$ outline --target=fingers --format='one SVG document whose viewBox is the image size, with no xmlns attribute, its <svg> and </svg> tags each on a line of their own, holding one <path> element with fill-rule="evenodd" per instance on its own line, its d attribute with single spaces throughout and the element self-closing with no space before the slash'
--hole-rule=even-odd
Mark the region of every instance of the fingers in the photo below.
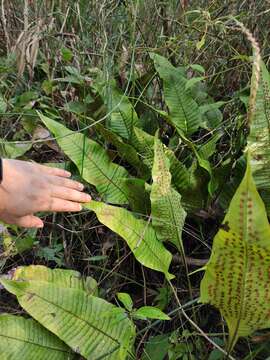
<svg viewBox="0 0 270 360">
<path fill-rule="evenodd" d="M 43 221 L 39 218 L 33 215 L 25 215 L 27 216 L 20 217 L 13 220 L 13 223 L 19 226 L 27 228 L 41 228 L 44 226 Z"/>
<path fill-rule="evenodd" d="M 79 203 L 62 199 L 58 198 L 51 198 L 51 200 L 47 207 L 42 211 L 61 212 L 74 212 L 81 211 L 82 209 L 82 205 Z"/>
<path fill-rule="evenodd" d="M 84 187 L 82 183 L 72 180 L 57 176 L 51 176 L 47 178 L 52 185 L 55 185 L 63 187 L 77 190 L 82 191 Z"/>
<path fill-rule="evenodd" d="M 70 201 L 77 202 L 85 203 L 91 201 L 91 196 L 85 193 L 72 189 L 59 186 L 53 186 L 52 189 L 51 196 L 57 198 Z"/>
<path fill-rule="evenodd" d="M 63 169 L 50 167 L 48 166 L 38 164 L 39 167 L 42 172 L 46 174 L 51 175 L 62 177 L 70 177 L 71 175 L 71 173 L 70 172 Z"/>
</svg>

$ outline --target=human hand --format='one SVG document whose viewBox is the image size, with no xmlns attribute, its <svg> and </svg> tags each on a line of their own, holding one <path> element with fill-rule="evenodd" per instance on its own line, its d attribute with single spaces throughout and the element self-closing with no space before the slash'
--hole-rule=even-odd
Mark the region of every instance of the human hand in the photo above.
<svg viewBox="0 0 270 360">
<path fill-rule="evenodd" d="M 71 177 L 70 173 L 64 170 L 45 166 L 29 162 L 17 160 L 3 159 L 3 179 L 0 185 L 0 219 L 9 224 L 15 224 L 24 227 L 43 227 L 43 221 L 33 214 L 40 211 L 61 212 L 68 212 L 79 211 L 83 208 L 80 203 L 89 202 L 91 199 L 90 195 L 82 192 L 84 186 L 80 183 L 67 178 Z"/>
</svg>

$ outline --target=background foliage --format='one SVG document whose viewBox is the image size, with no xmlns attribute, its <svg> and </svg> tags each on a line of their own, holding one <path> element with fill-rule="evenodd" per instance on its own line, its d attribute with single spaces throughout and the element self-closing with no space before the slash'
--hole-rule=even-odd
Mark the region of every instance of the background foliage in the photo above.
<svg viewBox="0 0 270 360">
<path fill-rule="evenodd" d="M 19 265 L 40 264 L 52 268 L 74 269 L 97 280 L 100 300 L 135 309 L 153 305 L 170 316 L 171 321 L 149 320 L 135 319 L 137 335 L 134 347 L 136 359 L 222 359 L 223 355 L 202 334 L 206 335 L 217 344 L 224 347 L 227 332 L 223 319 L 216 309 L 197 302 L 202 272 L 193 272 L 204 265 L 211 253 L 212 243 L 233 195 L 244 175 L 246 162 L 242 154 L 247 141 L 246 110 L 252 66 L 250 43 L 242 33 L 233 29 L 230 16 L 236 16 L 258 39 L 264 61 L 269 70 L 269 4 L 265 1 L 223 2 L 150 0 L 146 1 L 2 1 L 0 37 L 0 133 L 1 139 L 0 152 L 2 156 L 32 160 L 67 167 L 78 178 L 83 179 L 94 200 L 81 214 L 43 214 L 46 228 L 37 232 L 1 227 L 2 251 L 0 262 L 3 275 Z M 267 331 L 238 341 L 232 355 L 236 359 L 267 359 L 270 355 Z M 25 314 L 11 295 L 1 289 L 0 307 L 2 313 Z M 264 185 L 268 175 L 259 169 L 257 179 L 269 214 L 269 189 Z M 263 128 L 268 117 L 259 108 L 249 140 L 253 144 L 256 140 L 256 127 Z M 147 241 L 138 243 L 137 235 L 120 223 L 128 218 Z M 15 321 L 13 316 L 1 315 L 1 323 L 10 325 L 13 332 L 15 322 L 26 321 L 22 318 Z M 176 275 L 170 286 L 160 271 Z M 122 299 L 116 293 L 130 293 L 133 305 Z M 269 85 L 261 84 L 258 94 L 265 92 L 268 100 Z M 38 327 L 37 331 L 47 331 L 28 319 L 26 327 Z M 66 345 L 59 340 L 54 346 L 68 353 Z M 156 240 L 149 256 L 147 239 Z M 158 240 L 151 226 L 159 226 Z M 160 187 L 166 197 L 165 205 L 160 197 Z M 37 284 L 29 281 L 25 286 L 37 288 Z M 117 218 L 117 223 L 107 216 L 110 212 Z M 162 210 L 174 200 L 169 212 Z M 196 322 L 202 333 L 186 319 Z M 259 155 L 268 156 L 265 146 Z M 157 249 L 162 262 L 153 256 Z M 172 264 L 168 272 L 170 252 L 172 256 Z M 165 177 L 157 177 L 161 168 Z M 75 292 L 61 288 L 56 291 Z M 183 258 L 182 241 L 186 250 Z M 16 293 L 15 284 L 11 292 Z M 185 310 L 186 318 L 180 308 Z"/>
</svg>

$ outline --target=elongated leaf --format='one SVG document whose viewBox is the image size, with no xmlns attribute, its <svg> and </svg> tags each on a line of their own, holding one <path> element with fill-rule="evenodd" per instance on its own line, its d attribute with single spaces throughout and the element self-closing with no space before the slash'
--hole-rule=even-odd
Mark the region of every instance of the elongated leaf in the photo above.
<svg viewBox="0 0 270 360">
<path fill-rule="evenodd" d="M 186 213 L 181 204 L 181 195 L 171 187 L 171 175 L 169 170 L 170 166 L 168 159 L 165 154 L 162 143 L 156 137 L 155 142 L 155 155 L 152 173 L 153 182 L 151 192 L 151 207 L 152 223 L 155 230 L 160 241 L 169 241 L 175 245 L 183 254 L 184 252 L 182 240 L 182 229 L 185 221 Z"/>
<path fill-rule="evenodd" d="M 59 145 L 64 152 L 76 165 L 84 180 L 95 186 L 105 201 L 117 204 L 124 204 L 128 203 L 128 199 L 125 193 L 125 187 L 121 182 L 121 180 L 128 177 L 128 173 L 126 169 L 116 164 L 112 163 L 106 151 L 99 144 L 83 135 L 83 134 L 74 132 L 68 129 L 63 125 L 39 113 L 40 118 L 46 126 L 55 136 Z"/>
<path fill-rule="evenodd" d="M 100 202 L 93 201 L 83 206 L 86 208 L 92 210 L 95 212 L 100 222 L 121 236 L 125 240 L 138 261 L 145 266 L 155 270 L 163 272 L 168 279 L 174 277 L 169 272 L 169 267 L 172 257 L 170 253 L 157 238 L 157 236 L 151 224 L 135 217 L 128 211 L 122 208 L 111 206 Z"/>
<path fill-rule="evenodd" d="M 201 302 L 210 303 L 218 308 L 226 320 L 229 330 L 229 348 L 232 348 L 240 336 L 247 336 L 256 330 L 270 327 L 270 289 L 269 285 L 270 263 L 270 229 L 264 205 L 258 193 L 252 176 L 250 166 L 248 162 L 245 175 L 230 204 L 228 212 L 214 240 L 211 257 L 206 267 L 206 272 L 201 283 Z"/>
<path fill-rule="evenodd" d="M 0 348 L 1 360 L 45 360 L 43 359 L 52 360 L 70 360 L 74 358 L 69 348 L 61 340 L 44 328 L 37 322 L 31 319 L 25 319 L 21 317 L 8 314 L 0 314 Z"/>
<path fill-rule="evenodd" d="M 29 266 L 21 266 L 16 269 L 13 276 L 13 280 L 30 281 L 40 281 L 53 284 L 55 286 L 71 288 L 83 290 L 92 295 L 97 294 L 97 282 L 91 277 L 83 278 L 79 272 L 73 270 L 61 269 L 51 269 L 41 265 L 31 265 Z"/>
<path fill-rule="evenodd" d="M 184 74 L 168 62 L 169 61 L 157 54 L 151 53 L 150 55 L 154 63 L 156 70 L 163 82 L 165 101 L 169 109 L 171 119 L 175 126 L 177 128 L 184 132 L 184 134 L 188 136 L 195 132 L 199 127 L 201 123 L 201 117 L 198 104 L 193 99 L 189 89 L 186 89 L 187 79 L 182 75 Z"/>
<path fill-rule="evenodd" d="M 263 190 L 270 191 L 270 132 L 270 75 L 263 61 L 261 64 L 261 74 L 259 86 L 256 99 L 255 107 L 248 140 L 248 147 L 251 154 L 251 168 L 256 185 L 259 190 Z M 267 208 L 270 208 L 270 203 L 266 203 Z"/>
<path fill-rule="evenodd" d="M 130 139 L 132 137 L 133 127 L 139 125 L 139 120 L 135 110 L 128 98 L 121 90 L 117 88 L 115 82 L 111 82 L 106 86 L 101 93 L 104 102 L 107 106 L 110 115 L 109 128 L 117 134 L 126 139 Z"/>
<path fill-rule="evenodd" d="M 81 290 L 69 288 L 58 287 L 42 281 L 25 281 L 7 280 L 1 279 L 1 282 L 7 290 L 16 295 L 20 304 L 28 313 L 45 327 L 60 338 L 76 352 L 88 359 L 94 360 L 107 357 L 113 360 L 122 360 L 126 359 L 127 354 L 131 352 L 134 339 L 134 326 L 128 318 L 123 319 L 116 323 L 113 311 L 118 308 L 102 299 L 92 296 Z"/>
</svg>

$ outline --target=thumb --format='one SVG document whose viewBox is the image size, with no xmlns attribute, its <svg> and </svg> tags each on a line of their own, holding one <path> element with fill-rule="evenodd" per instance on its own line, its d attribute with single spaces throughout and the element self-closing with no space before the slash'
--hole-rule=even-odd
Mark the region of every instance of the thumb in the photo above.
<svg viewBox="0 0 270 360">
<path fill-rule="evenodd" d="M 44 226 L 43 221 L 39 218 L 33 215 L 25 215 L 27 216 L 20 217 L 16 219 L 16 225 L 27 228 L 41 228 Z"/>
</svg>

